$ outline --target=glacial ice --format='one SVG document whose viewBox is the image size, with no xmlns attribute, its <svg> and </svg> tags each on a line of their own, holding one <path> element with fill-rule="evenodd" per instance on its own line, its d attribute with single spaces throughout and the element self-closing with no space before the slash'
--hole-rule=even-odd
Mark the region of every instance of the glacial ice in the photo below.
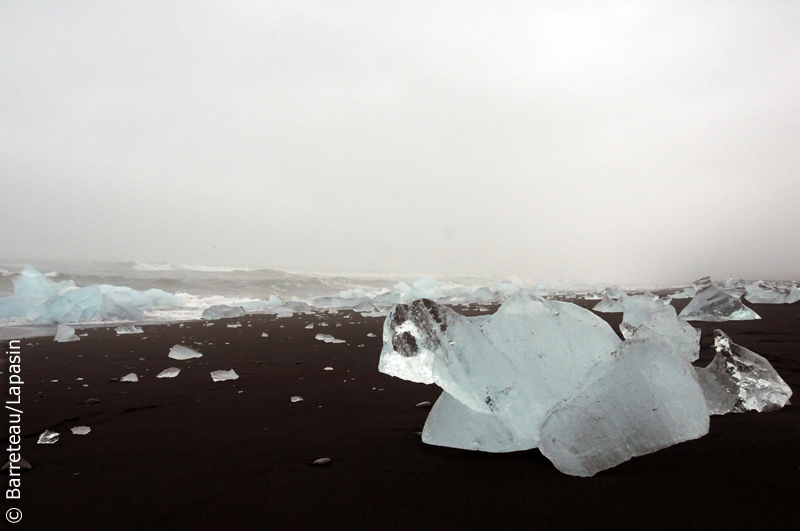
<svg viewBox="0 0 800 531">
<path fill-rule="evenodd" d="M 91 428 L 87 426 L 78 426 L 71 428 L 71 433 L 74 435 L 85 435 L 91 432 Z"/>
<path fill-rule="evenodd" d="M 667 343 L 654 339 L 626 341 L 611 370 L 572 399 L 557 405 L 542 425 L 540 450 L 560 471 L 572 475 L 588 477 L 635 457 L 647 454 L 681 442 L 701 437 L 709 431 L 709 417 L 705 400 L 694 371 L 688 360 L 673 351 Z"/>
<path fill-rule="evenodd" d="M 225 305 L 216 305 L 205 309 L 202 314 L 201 319 L 213 320 L 225 318 L 233 318 L 245 315 L 245 309 L 241 306 L 237 306 L 233 307 Z"/>
<path fill-rule="evenodd" d="M 589 311 L 570 303 L 544 300 L 522 290 L 511 296 L 494 314 L 468 318 L 427 299 L 395 306 L 385 321 L 379 371 L 411 381 L 437 384 L 444 390 L 429 414 L 421 436 L 426 444 L 490 452 L 513 452 L 537 447 L 560 471 L 577 476 L 590 476 L 628 460 L 688 440 L 699 438 L 708 432 L 710 414 L 749 409 L 766 412 L 784 406 L 792 392 L 765 359 L 730 342 L 721 332 L 717 332 L 717 357 L 708 368 L 695 368 L 691 364 L 698 356 L 700 332 L 679 317 L 672 306 L 652 294 L 618 297 L 623 314 L 622 332 L 626 339 L 622 342 L 607 323 Z"/>
<path fill-rule="evenodd" d="M 179 368 L 172 367 L 164 370 L 159 373 L 156 377 L 159 378 L 173 378 L 177 376 L 180 372 Z"/>
<path fill-rule="evenodd" d="M 139 381 L 138 376 L 134 373 L 129 373 L 121 378 L 119 382 L 137 382 Z"/>
<path fill-rule="evenodd" d="M 625 339 L 660 339 L 668 343 L 672 350 L 679 353 L 690 362 L 698 359 L 699 355 L 701 331 L 693 327 L 678 316 L 674 307 L 650 296 L 624 296 L 620 298 L 623 311 L 623 320 L 620 326 L 621 333 Z"/>
<path fill-rule="evenodd" d="M 778 284 L 772 285 L 762 281 L 747 285 L 745 299 L 753 304 L 791 304 L 800 300 L 800 288 L 795 284 L 786 285 Z"/>
<path fill-rule="evenodd" d="M 792 394 L 791 389 L 777 373 L 768 360 L 752 351 L 732 342 L 729 337 L 720 330 L 714 330 L 716 356 L 706 368 L 695 368 L 704 393 L 708 408 L 711 414 L 720 414 L 749 411 L 766 412 L 781 409 L 788 401 Z"/>
<path fill-rule="evenodd" d="M 173 359 L 180 360 L 185 360 L 189 359 L 202 357 L 201 353 L 191 348 L 187 347 L 183 345 L 177 344 L 172 347 L 169 352 L 168 357 Z"/>
<path fill-rule="evenodd" d="M 144 310 L 159 307 L 181 307 L 185 305 L 182 299 L 158 289 L 152 289 L 142 293 L 129 288 L 103 284 L 99 285 L 95 284 L 79 288 L 70 280 L 55 283 L 30 265 L 25 267 L 18 276 L 13 279 L 14 295 L 0 299 L 0 319 L 24 318 L 36 323 L 59 323 L 78 322 L 99 319 L 141 320 L 144 316 Z"/>
<path fill-rule="evenodd" d="M 213 381 L 216 382 L 232 380 L 238 379 L 239 375 L 232 369 L 230 370 L 221 370 L 213 371 L 210 373 Z"/>
<path fill-rule="evenodd" d="M 379 363 L 379 371 L 411 381 L 437 384 L 456 400 L 475 412 L 499 416 L 513 421 L 516 437 L 526 445 L 536 445 L 539 439 L 539 426 L 554 405 L 575 395 L 602 375 L 602 368 L 610 364 L 622 343 L 608 324 L 589 311 L 572 304 L 541 299 L 519 291 L 506 301 L 493 316 L 466 317 L 426 299 L 396 306 L 384 322 L 384 344 Z M 435 432 L 429 429 L 430 441 Z"/>
<path fill-rule="evenodd" d="M 617 313 L 622 311 L 621 303 L 617 300 L 611 298 L 608 290 L 604 290 L 602 295 L 602 299 L 592 308 L 594 311 L 606 313 Z"/>
<path fill-rule="evenodd" d="M 59 433 L 49 430 L 45 430 L 39 437 L 36 444 L 55 444 L 59 439 Z"/>
<path fill-rule="evenodd" d="M 319 333 L 321 334 L 316 334 L 315 339 L 318 340 L 322 341 L 326 343 L 345 343 L 346 341 L 341 339 L 337 339 L 333 336 L 329 334 L 323 334 Z"/>
<path fill-rule="evenodd" d="M 118 335 L 131 334 L 135 334 L 144 333 L 142 328 L 132 324 L 120 326 L 115 329 Z"/>
<path fill-rule="evenodd" d="M 744 305 L 736 298 L 722 291 L 713 285 L 709 277 L 705 277 L 693 283 L 697 293 L 690 302 L 681 312 L 679 316 L 687 321 L 691 320 L 716 322 L 761 319 L 754 311 Z"/>
<path fill-rule="evenodd" d="M 66 324 L 59 324 L 57 327 L 56 333 L 53 341 L 60 342 L 66 342 L 79 341 L 80 339 L 75 333 L 75 329 Z"/>
</svg>

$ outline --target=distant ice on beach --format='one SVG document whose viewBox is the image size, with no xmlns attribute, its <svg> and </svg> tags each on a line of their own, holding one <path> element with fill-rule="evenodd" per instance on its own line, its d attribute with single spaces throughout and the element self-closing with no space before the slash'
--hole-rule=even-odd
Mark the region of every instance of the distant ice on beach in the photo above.
<svg viewBox="0 0 800 531">
<path fill-rule="evenodd" d="M 570 281 L 548 282 L 510 278 L 497 281 L 489 278 L 468 276 L 439 278 L 404 275 L 337 275 L 317 273 L 294 273 L 277 270 L 194 265 L 150 264 L 139 262 L 108 263 L 88 262 L 81 263 L 51 262 L 31 265 L 0 263 L 0 327 L 50 323 L 158 323 L 200 319 L 203 314 L 209 319 L 227 318 L 243 310 L 248 313 L 267 313 L 282 317 L 303 313 L 353 310 L 368 318 L 384 317 L 395 304 L 427 299 L 450 305 L 501 303 L 522 288 L 532 295 L 548 298 L 566 297 L 600 301 L 596 311 L 620 311 L 618 301 L 619 295 L 658 286 L 608 286 Z M 744 294 L 758 302 L 790 303 L 800 296 L 797 283 L 754 283 L 729 279 L 722 283 L 715 283 L 721 290 L 738 298 Z M 694 287 L 674 287 L 674 299 L 693 296 Z"/>
</svg>

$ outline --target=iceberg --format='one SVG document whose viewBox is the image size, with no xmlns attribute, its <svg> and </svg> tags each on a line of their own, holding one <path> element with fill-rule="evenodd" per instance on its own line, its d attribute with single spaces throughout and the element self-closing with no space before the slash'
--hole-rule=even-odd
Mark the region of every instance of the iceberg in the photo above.
<svg viewBox="0 0 800 531">
<path fill-rule="evenodd" d="M 420 383 L 436 383 L 449 395 L 472 411 L 501 417 L 513 423 L 515 436 L 513 445 L 535 446 L 539 439 L 539 427 L 549 410 L 558 403 L 573 397 L 602 375 L 601 368 L 611 363 L 622 342 L 607 323 L 591 312 L 573 304 L 545 300 L 519 290 L 503 304 L 494 315 L 466 317 L 426 299 L 398 305 L 390 312 L 384 324 L 384 343 L 379 362 L 379 372 Z M 433 426 L 428 431 L 428 441 L 437 445 Z M 446 400 L 440 409 L 448 406 Z"/>
<path fill-rule="evenodd" d="M 180 360 L 184 360 L 202 357 L 201 353 L 191 348 L 178 344 L 172 347 L 169 352 L 168 357 L 173 359 Z"/>
<path fill-rule="evenodd" d="M 234 318 L 243 316 L 246 313 L 244 308 L 240 306 L 215 305 L 205 309 L 202 314 L 201 319 L 213 320 L 225 318 Z"/>
<path fill-rule="evenodd" d="M 75 333 L 75 329 L 66 324 L 59 324 L 57 327 L 56 333 L 53 341 L 60 342 L 66 342 L 79 341 L 80 339 Z"/>
<path fill-rule="evenodd" d="M 711 414 L 720 414 L 749 411 L 766 412 L 781 409 L 788 401 L 792 394 L 792 390 L 778 374 L 768 360 L 758 354 L 732 342 L 729 337 L 720 330 L 714 330 L 716 355 L 710 364 L 704 368 L 699 367 L 695 368 L 704 393 L 708 409 Z"/>
<path fill-rule="evenodd" d="M 749 308 L 745 306 L 736 298 L 722 291 L 714 286 L 709 277 L 705 277 L 693 283 L 697 293 L 687 306 L 680 312 L 679 316 L 687 321 L 691 320 L 717 322 L 761 319 L 759 315 Z"/>
<path fill-rule="evenodd" d="M 667 342 L 650 339 L 626 341 L 612 369 L 574 398 L 556 406 L 542 425 L 540 450 L 560 471 L 571 475 L 588 477 L 635 457 L 647 454 L 681 442 L 702 437 L 709 430 L 709 416 L 704 397 L 693 368 L 685 357 L 673 351 Z"/>
</svg>

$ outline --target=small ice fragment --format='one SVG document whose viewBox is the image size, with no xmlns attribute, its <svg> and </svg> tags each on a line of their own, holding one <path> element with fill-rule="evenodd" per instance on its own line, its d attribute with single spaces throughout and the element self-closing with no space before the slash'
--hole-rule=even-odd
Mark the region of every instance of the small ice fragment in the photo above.
<svg viewBox="0 0 800 531">
<path fill-rule="evenodd" d="M 337 339 L 332 336 L 333 335 L 327 334 L 316 334 L 315 339 L 323 341 L 326 343 L 345 343 L 345 340 Z"/>
<path fill-rule="evenodd" d="M 313 329 L 314 326 L 313 323 L 309 323 L 306 327 L 305 325 L 305 329 Z"/>
<path fill-rule="evenodd" d="M 78 426 L 71 428 L 72 435 L 85 435 L 91 432 L 91 428 L 87 426 Z"/>
<path fill-rule="evenodd" d="M 232 323 L 234 324 L 229 324 L 225 326 L 228 328 L 237 328 L 242 326 L 242 324 L 240 323 Z"/>
<path fill-rule="evenodd" d="M 227 371 L 223 370 L 214 371 L 210 373 L 214 382 L 225 381 L 230 380 L 234 380 L 239 378 L 238 374 L 232 369 Z"/>
<path fill-rule="evenodd" d="M 714 330 L 716 355 L 706 368 L 695 368 L 710 414 L 751 411 L 764 412 L 779 410 L 787 403 L 793 391 L 778 374 L 768 360 L 754 352 L 734 343 L 720 330 Z"/>
<path fill-rule="evenodd" d="M 125 325 L 115 328 L 117 335 L 130 334 L 136 334 L 143 333 L 143 329 L 133 324 Z"/>
<path fill-rule="evenodd" d="M 330 464 L 331 463 L 331 459 L 326 457 L 327 458 L 321 458 L 314 461 L 313 464 L 315 466 L 325 466 Z"/>
<path fill-rule="evenodd" d="M 324 370 L 326 371 L 330 371 L 334 370 L 333 367 L 325 367 Z"/>
<path fill-rule="evenodd" d="M 80 339 L 75 333 L 75 329 L 66 324 L 59 324 L 53 341 L 60 342 L 66 342 L 79 341 Z"/>
<path fill-rule="evenodd" d="M 377 337 L 376 334 L 372 333 L 367 333 L 367 337 L 369 337 L 373 338 Z"/>
<path fill-rule="evenodd" d="M 40 436 L 36 444 L 52 444 L 56 443 L 59 439 L 59 433 L 49 430 L 45 430 Z"/>
<path fill-rule="evenodd" d="M 136 374 L 134 373 L 129 373 L 121 378 L 120 381 L 123 382 L 138 382 L 139 380 Z"/>
<path fill-rule="evenodd" d="M 365 346 L 365 344 L 361 344 L 357 345 L 357 348 L 361 348 Z"/>
<path fill-rule="evenodd" d="M 299 396 L 292 396 L 291 398 L 291 402 L 294 403 L 298 402 L 303 401 L 303 398 Z"/>
<path fill-rule="evenodd" d="M 28 470 L 32 469 L 31 464 L 26 460 L 20 457 L 16 463 L 13 463 L 13 466 L 22 470 Z M 10 469 L 12 465 L 11 461 L 8 461 L 0 470 L 5 471 Z"/>
<path fill-rule="evenodd" d="M 264 332 L 261 335 L 261 337 L 268 337 L 268 333 Z"/>
<path fill-rule="evenodd" d="M 179 360 L 183 360 L 202 357 L 202 354 L 195 350 L 190 348 L 183 345 L 174 345 L 170 350 L 168 357 L 174 359 Z"/>
<path fill-rule="evenodd" d="M 173 378 L 177 376 L 180 372 L 180 370 L 181 369 L 172 367 L 164 370 L 160 372 L 157 376 L 157 378 Z"/>
<path fill-rule="evenodd" d="M 415 407 L 418 408 L 430 408 L 431 406 L 431 402 L 429 401 L 422 401 L 424 402 L 417 403 Z"/>
</svg>

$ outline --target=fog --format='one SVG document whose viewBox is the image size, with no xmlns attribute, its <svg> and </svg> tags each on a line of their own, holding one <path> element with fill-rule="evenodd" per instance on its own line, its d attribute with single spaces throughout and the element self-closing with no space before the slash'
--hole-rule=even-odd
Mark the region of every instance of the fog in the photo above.
<svg viewBox="0 0 800 531">
<path fill-rule="evenodd" d="M 617 2 L 605 3 L 517 2 L 227 2 L 223 3 L 41 2 L 0 2 L 0 258 L 20 260 L 105 260 L 264 267 L 296 271 L 468 274 L 549 280 L 684 283 L 702 276 L 766 279 L 800 279 L 800 4 L 793 2 Z"/>
</svg>

